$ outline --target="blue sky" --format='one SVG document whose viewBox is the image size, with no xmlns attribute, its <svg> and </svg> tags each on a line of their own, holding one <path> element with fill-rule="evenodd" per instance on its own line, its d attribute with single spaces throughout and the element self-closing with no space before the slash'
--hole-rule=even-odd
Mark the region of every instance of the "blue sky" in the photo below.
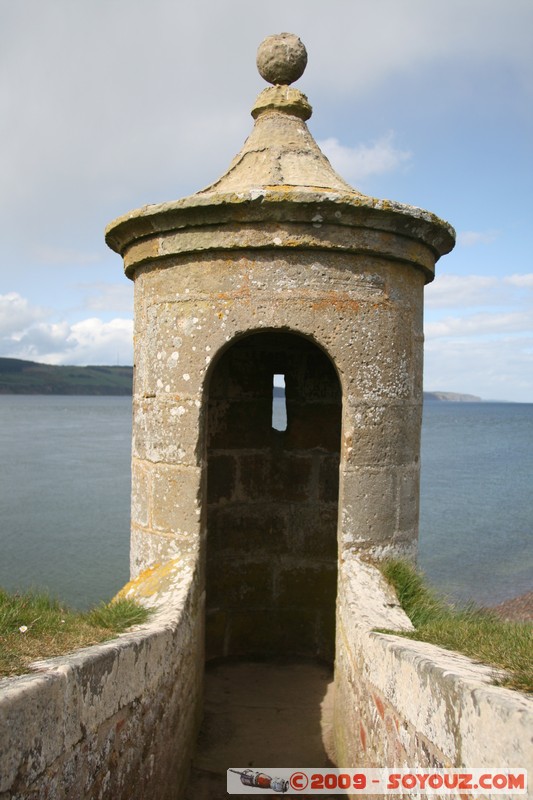
<svg viewBox="0 0 533 800">
<path fill-rule="evenodd" d="M 264 85 L 255 68 L 255 50 L 264 36 L 285 30 L 298 33 L 308 48 L 309 66 L 297 86 L 308 95 L 315 112 L 308 125 L 337 170 L 360 191 L 426 208 L 451 222 L 459 235 L 455 251 L 437 264 L 437 279 L 426 290 L 425 389 L 474 393 L 484 398 L 533 402 L 533 3 L 529 0 L 309 0 L 271 0 L 267 5 L 244 0 L 154 0 L 0 1 L 2 24 L 0 39 L 0 355 L 64 364 L 132 363 L 132 284 L 123 277 L 120 258 L 105 247 L 102 233 L 107 222 L 141 204 L 177 199 L 201 188 L 223 173 L 251 129 L 250 107 Z"/>
</svg>

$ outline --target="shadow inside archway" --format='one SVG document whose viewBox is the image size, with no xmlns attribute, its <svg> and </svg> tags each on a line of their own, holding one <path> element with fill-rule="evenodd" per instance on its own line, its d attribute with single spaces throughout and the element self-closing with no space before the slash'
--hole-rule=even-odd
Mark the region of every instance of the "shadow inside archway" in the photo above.
<svg viewBox="0 0 533 800">
<path fill-rule="evenodd" d="M 223 660 L 207 664 L 203 723 L 200 732 L 185 800 L 220 800 L 227 798 L 226 785 L 227 768 L 268 770 L 272 776 L 279 767 L 326 767 L 334 764 L 332 717 L 333 709 L 333 676 L 330 666 L 309 660 L 263 661 Z M 256 793 L 236 797 L 258 797 Z"/>
</svg>

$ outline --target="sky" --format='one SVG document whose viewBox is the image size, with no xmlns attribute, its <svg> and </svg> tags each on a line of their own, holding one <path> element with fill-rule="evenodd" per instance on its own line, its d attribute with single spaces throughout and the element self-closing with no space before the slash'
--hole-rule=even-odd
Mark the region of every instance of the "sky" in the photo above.
<svg viewBox="0 0 533 800">
<path fill-rule="evenodd" d="M 425 390 L 470 393 L 489 400 L 533 402 L 533 7 L 531 0 L 274 0 L 267 3 L 238 0 L 0 0 L 0 355 L 57 364 L 132 364 L 132 283 L 123 276 L 121 259 L 104 245 L 104 225 L 135 207 L 186 197 L 221 176 L 253 127 L 249 109 L 265 85 L 254 66 L 258 44 L 268 35 L 286 30 L 300 36 L 308 51 L 308 68 L 297 84 L 315 109 L 308 126 L 337 171 L 361 192 L 426 208 L 451 223 L 457 231 L 457 248 L 437 264 L 437 279 L 425 289 Z"/>
</svg>

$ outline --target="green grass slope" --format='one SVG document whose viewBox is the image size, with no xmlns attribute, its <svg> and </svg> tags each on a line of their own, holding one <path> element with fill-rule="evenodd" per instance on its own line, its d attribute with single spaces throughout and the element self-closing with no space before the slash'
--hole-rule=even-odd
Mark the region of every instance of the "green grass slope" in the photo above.
<svg viewBox="0 0 533 800">
<path fill-rule="evenodd" d="M 44 394 L 67 395 L 128 395 L 132 394 L 133 368 L 126 366 L 89 366 L 85 367 L 48 365 L 24 360 L 0 357 L 0 394 Z"/>
</svg>

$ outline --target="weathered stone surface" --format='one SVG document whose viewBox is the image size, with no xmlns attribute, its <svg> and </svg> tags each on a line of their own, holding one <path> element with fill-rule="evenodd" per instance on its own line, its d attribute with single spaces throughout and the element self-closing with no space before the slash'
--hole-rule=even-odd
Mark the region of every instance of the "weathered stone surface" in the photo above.
<svg viewBox="0 0 533 800">
<path fill-rule="evenodd" d="M 25 800 L 30 797 L 64 800 L 68 798 L 92 799 L 135 800 L 152 796 L 157 785 L 157 797 L 163 800 L 179 797 L 183 791 L 199 721 L 197 709 L 202 690 L 203 630 L 194 560 L 182 558 L 179 563 L 171 562 L 158 571 L 151 570 L 135 583 L 125 588 L 124 593 L 159 608 L 149 622 L 109 642 L 86 649 L 74 655 L 35 663 L 36 674 L 0 681 L 0 798 L 12 800 Z"/>
<path fill-rule="evenodd" d="M 354 413 L 346 413 L 347 420 L 344 430 L 344 454 L 346 467 L 350 469 L 355 467 L 372 466 L 381 468 L 388 465 L 415 465 L 419 463 L 422 408 L 421 404 L 415 404 L 392 402 L 373 403 L 361 402 L 356 398 L 349 397 L 348 402 Z"/>
<path fill-rule="evenodd" d="M 377 468 L 363 467 L 345 473 L 341 491 L 342 538 L 341 545 L 343 549 L 361 552 L 375 544 L 392 541 L 396 529 L 397 511 L 397 471 L 390 468 Z"/>
<path fill-rule="evenodd" d="M 241 339 L 224 352 L 215 364 L 210 378 L 207 429 L 207 483 L 208 487 L 206 603 L 208 618 L 214 613 L 212 628 L 215 641 L 206 643 L 209 652 L 215 656 L 215 645 L 222 648 L 218 655 L 245 654 L 246 640 L 255 653 L 261 641 L 273 653 L 278 648 L 288 655 L 294 652 L 332 656 L 334 639 L 333 623 L 324 624 L 335 616 L 337 498 L 341 417 L 341 393 L 337 375 L 323 352 L 305 338 L 284 332 L 266 332 Z M 273 381 L 274 374 L 286 375 L 287 430 L 279 431 L 272 427 Z M 253 630 L 263 623 L 264 612 L 273 616 L 268 632 Z M 322 488 L 320 473 L 328 472 L 327 488 Z"/>
<path fill-rule="evenodd" d="M 288 552 L 295 538 L 287 534 L 291 518 L 286 510 L 269 502 L 243 503 L 237 514 L 235 508 L 228 504 L 215 506 L 210 510 L 209 539 L 209 546 L 217 553 L 219 558 L 234 558 L 236 554 L 260 554 L 267 557 L 272 551 L 279 555 Z"/>
<path fill-rule="evenodd" d="M 228 191 L 217 191 L 212 187 L 185 200 L 148 207 L 119 219 L 108 228 L 107 242 L 123 255 L 128 273 L 171 254 L 215 250 L 222 245 L 227 249 L 262 249 L 269 246 L 278 249 L 283 245 L 296 249 L 325 246 L 332 250 L 392 255 L 397 247 L 405 263 L 413 262 L 429 270 L 438 258 L 453 248 L 453 230 L 437 217 L 420 209 L 364 196 L 352 189 L 335 174 L 327 161 L 320 163 L 320 151 L 303 151 L 310 170 L 309 179 L 320 177 L 319 189 L 315 183 L 304 187 L 288 185 L 266 156 L 259 160 L 258 154 L 266 142 L 258 142 L 258 148 L 237 157 L 238 171 L 234 168 L 220 180 L 229 183 Z M 140 234 L 146 241 L 154 236 L 166 246 L 150 254 L 144 248 L 137 258 L 133 249 Z M 262 179 L 254 180 L 254 161 L 269 172 Z M 243 172 L 242 180 L 250 183 L 249 188 L 239 187 L 237 172 Z M 275 163 L 277 151 L 272 151 L 271 160 Z M 285 226 L 296 234 L 293 240 Z M 295 152 L 289 159 L 294 164 Z M 277 232 L 275 225 L 283 223 Z"/>
<path fill-rule="evenodd" d="M 198 432 L 201 416 L 201 403 L 198 398 L 185 395 L 165 395 L 149 397 L 134 397 L 133 408 L 135 423 L 133 434 L 132 449 L 134 458 L 144 461 L 180 464 L 187 466 L 198 466 L 201 461 L 201 456 L 198 452 Z"/>
<path fill-rule="evenodd" d="M 168 534 L 188 534 L 192 540 L 200 535 L 201 471 L 197 468 L 174 465 L 159 464 L 150 466 L 152 477 L 151 510 L 151 524 L 153 529 Z"/>
<path fill-rule="evenodd" d="M 132 523 L 139 528 L 144 528 L 148 533 L 155 532 L 178 536 L 185 535 L 192 541 L 197 541 L 200 533 L 200 511 L 198 497 L 201 491 L 201 471 L 197 468 L 140 462 L 134 459 L 132 465 Z"/>
<path fill-rule="evenodd" d="M 275 84 L 289 84 L 301 77 L 307 64 L 307 51 L 300 39 L 294 34 L 285 32 L 267 37 L 259 46 L 257 54 L 257 67 L 262 77 L 268 82 Z"/>
<path fill-rule="evenodd" d="M 151 528 L 142 527 L 132 522 L 130 542 L 130 575 L 133 580 L 150 568 L 163 564 L 184 556 L 198 558 L 199 541 L 188 534 L 183 535 L 175 534 L 163 534 L 154 532 Z"/>
<path fill-rule="evenodd" d="M 398 606 L 395 598 L 375 568 L 356 559 L 346 558 L 340 577 L 343 600 L 337 623 L 337 638 L 335 725 L 337 759 L 343 766 L 380 767 L 384 764 L 397 767 L 473 767 L 516 767 L 531 770 L 533 763 L 530 739 L 533 728 L 533 700 L 522 694 L 490 685 L 494 671 L 458 654 L 424 643 L 372 632 L 376 627 L 396 630 L 409 629 L 410 623 Z"/>
</svg>

